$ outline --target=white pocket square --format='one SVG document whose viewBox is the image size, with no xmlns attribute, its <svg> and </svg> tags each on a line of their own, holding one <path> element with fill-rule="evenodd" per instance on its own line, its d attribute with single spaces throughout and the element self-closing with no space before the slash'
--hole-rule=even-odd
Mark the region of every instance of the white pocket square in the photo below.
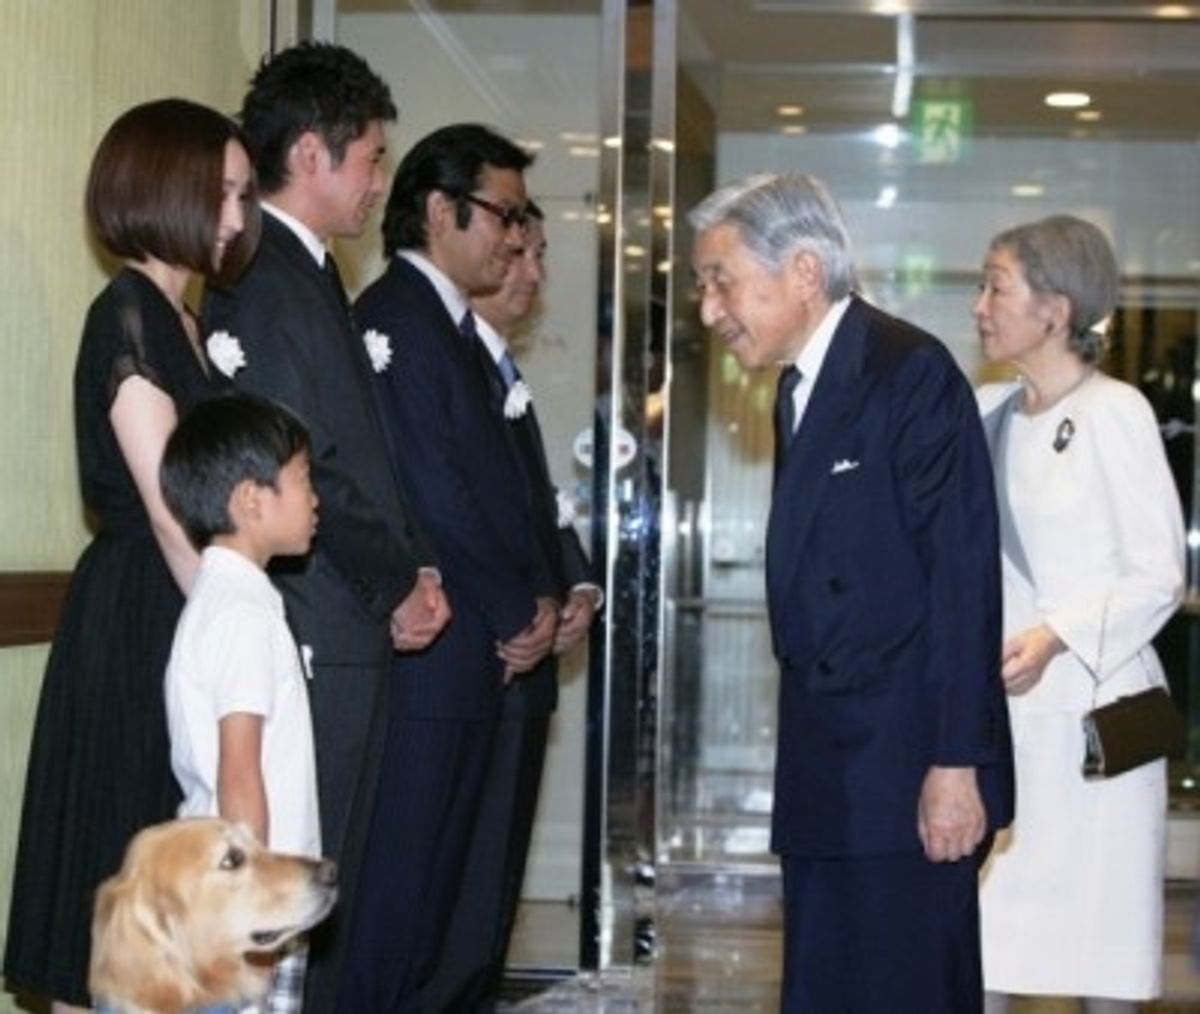
<svg viewBox="0 0 1200 1014">
<path fill-rule="evenodd" d="M 857 469 L 861 463 L 857 460 L 845 459 L 841 459 L 834 462 L 830 474 L 835 475 L 851 471 Z"/>
</svg>

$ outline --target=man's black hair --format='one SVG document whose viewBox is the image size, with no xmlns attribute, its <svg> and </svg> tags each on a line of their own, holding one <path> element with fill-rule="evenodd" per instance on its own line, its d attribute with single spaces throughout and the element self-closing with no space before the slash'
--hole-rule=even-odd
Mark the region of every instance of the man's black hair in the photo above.
<svg viewBox="0 0 1200 1014">
<path fill-rule="evenodd" d="M 331 153 L 334 169 L 341 163 L 348 145 L 363 134 L 372 121 L 394 121 L 397 113 L 388 85 L 355 52 L 335 44 L 307 41 L 264 59 L 253 77 L 239 117 L 250 147 L 261 192 L 268 195 L 281 191 L 288 183 L 287 156 L 296 139 L 308 130 L 318 133 Z"/>
<path fill-rule="evenodd" d="M 479 187 L 484 167 L 522 172 L 532 164 L 533 157 L 513 142 L 487 127 L 477 124 L 454 124 L 435 131 L 421 140 L 407 153 L 397 169 L 385 211 L 382 230 L 384 254 L 389 257 L 401 249 L 423 250 L 427 248 L 426 205 L 429 194 L 438 190 L 457 202 L 456 223 L 459 229 L 467 228 L 476 209 L 465 198 Z"/>
</svg>

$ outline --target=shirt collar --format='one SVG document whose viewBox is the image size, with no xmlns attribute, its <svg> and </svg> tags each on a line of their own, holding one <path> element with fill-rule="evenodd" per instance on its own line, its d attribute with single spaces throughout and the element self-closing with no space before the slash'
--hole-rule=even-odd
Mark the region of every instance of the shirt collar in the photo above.
<svg viewBox="0 0 1200 1014">
<path fill-rule="evenodd" d="M 235 550 L 222 546 L 211 544 L 203 549 L 201 558 L 203 569 L 230 576 L 242 588 L 266 605 L 283 614 L 283 599 L 266 573 L 255 563 Z"/>
<path fill-rule="evenodd" d="M 267 201 L 260 201 L 261 207 L 293 232 L 312 256 L 319 267 L 324 267 L 327 250 L 326 246 L 312 230 L 300 220 Z"/>
<path fill-rule="evenodd" d="M 424 275 L 434 287 L 441 301 L 453 321 L 457 326 L 469 308 L 465 295 L 453 281 L 425 255 L 415 250 L 400 250 L 397 255 L 405 260 Z M 481 319 L 476 316 L 477 331 Z"/>
<path fill-rule="evenodd" d="M 815 382 L 839 324 L 850 304 L 850 297 L 844 297 L 830 306 L 822 320 L 797 357 L 794 364 L 800 371 L 807 385 Z"/>
<path fill-rule="evenodd" d="M 477 329 L 479 337 L 487 349 L 493 360 L 498 363 L 507 351 L 507 343 L 495 328 L 481 315 L 476 312 L 475 316 Z"/>
</svg>

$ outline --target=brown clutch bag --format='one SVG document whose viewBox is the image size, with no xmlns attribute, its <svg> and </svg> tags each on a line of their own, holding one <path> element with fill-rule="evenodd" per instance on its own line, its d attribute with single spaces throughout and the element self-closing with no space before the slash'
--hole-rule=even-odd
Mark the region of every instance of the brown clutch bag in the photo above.
<svg viewBox="0 0 1200 1014">
<path fill-rule="evenodd" d="M 1092 779 L 1113 777 L 1162 757 L 1183 755 L 1187 744 L 1187 729 L 1185 719 L 1163 686 L 1155 686 L 1141 692 L 1123 697 L 1086 713 L 1082 720 L 1085 739 L 1085 755 L 1082 768 L 1084 777 Z"/>
</svg>

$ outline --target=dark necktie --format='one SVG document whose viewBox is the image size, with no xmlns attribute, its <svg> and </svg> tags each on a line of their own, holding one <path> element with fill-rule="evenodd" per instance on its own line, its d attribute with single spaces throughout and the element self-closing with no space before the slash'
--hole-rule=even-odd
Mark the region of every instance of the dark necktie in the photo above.
<svg viewBox="0 0 1200 1014">
<path fill-rule="evenodd" d="M 510 388 L 518 381 L 522 379 L 521 375 L 509 353 L 505 351 L 497 362 L 498 368 L 504 380 L 506 388 Z"/>
<path fill-rule="evenodd" d="M 474 348 L 474 344 L 478 337 L 478 333 L 474 316 L 471 310 L 467 309 L 458 323 L 458 329 L 460 333 L 469 343 L 471 348 Z"/>
<path fill-rule="evenodd" d="M 793 365 L 785 368 L 779 376 L 774 415 L 775 431 L 775 459 L 776 471 L 780 467 L 787 449 L 794 435 L 796 419 L 794 393 L 802 377 L 800 371 Z"/>
<path fill-rule="evenodd" d="M 333 255 L 327 252 L 323 264 L 323 270 L 329 281 L 343 308 L 349 312 L 349 302 Z"/>
</svg>

